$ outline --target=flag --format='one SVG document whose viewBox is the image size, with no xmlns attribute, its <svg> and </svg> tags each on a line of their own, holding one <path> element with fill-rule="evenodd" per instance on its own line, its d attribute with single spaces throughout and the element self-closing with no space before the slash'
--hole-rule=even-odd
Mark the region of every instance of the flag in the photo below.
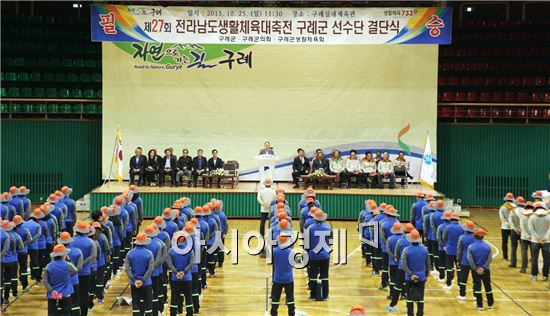
<svg viewBox="0 0 550 316">
<path fill-rule="evenodd" d="M 121 183 L 123 179 L 123 165 L 122 142 L 121 137 L 120 128 L 118 128 L 116 134 L 116 141 L 114 153 L 113 161 L 116 165 L 116 176 L 119 183 Z"/>
<path fill-rule="evenodd" d="M 420 173 L 420 183 L 429 188 L 434 189 L 435 178 L 435 174 L 434 165 L 432 158 L 432 154 L 430 142 L 428 132 L 426 135 L 425 145 Z"/>
</svg>

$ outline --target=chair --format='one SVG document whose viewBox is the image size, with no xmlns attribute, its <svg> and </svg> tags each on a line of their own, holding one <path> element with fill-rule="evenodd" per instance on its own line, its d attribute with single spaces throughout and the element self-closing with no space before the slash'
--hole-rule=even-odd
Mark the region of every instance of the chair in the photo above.
<svg viewBox="0 0 550 316">
<path fill-rule="evenodd" d="M 516 96 L 516 101 L 519 102 L 524 103 L 528 102 L 529 98 L 529 96 L 527 92 L 518 92 Z"/>
<path fill-rule="evenodd" d="M 493 110 L 492 114 L 493 118 L 501 118 L 505 117 L 506 114 L 504 109 L 500 107 L 494 107 Z"/>
<path fill-rule="evenodd" d="M 509 91 L 504 93 L 504 102 L 509 103 L 507 102 L 513 103 L 511 102 L 516 102 L 516 94 L 513 92 L 509 92 Z"/>
<path fill-rule="evenodd" d="M 541 109 L 534 107 L 536 108 L 531 108 L 529 115 L 530 118 L 543 118 L 544 114 L 542 110 L 541 112 Z"/>
<path fill-rule="evenodd" d="M 66 82 L 67 80 L 66 74 L 64 73 L 56 73 L 55 76 L 55 81 L 58 82 Z"/>
<path fill-rule="evenodd" d="M 457 71 L 464 71 L 466 68 L 465 64 L 460 62 L 455 62 L 454 65 L 454 70 Z"/>
<path fill-rule="evenodd" d="M 470 83 L 474 86 L 478 87 L 483 85 L 484 83 L 484 78 L 482 77 L 477 76 L 472 78 L 472 83 Z"/>
<path fill-rule="evenodd" d="M 534 78 L 534 82 L 533 82 L 535 86 L 544 86 L 546 82 L 544 81 L 546 81 L 544 77 L 542 76 L 538 76 Z M 550 80 L 550 77 L 549 78 Z"/>
<path fill-rule="evenodd" d="M 482 91 L 484 92 L 481 92 L 479 99 L 480 102 L 490 102 L 491 100 L 491 93 L 486 91 Z"/>
<path fill-rule="evenodd" d="M 33 91 L 33 97 L 36 98 L 45 98 L 45 92 L 44 88 L 34 88 Z"/>
<path fill-rule="evenodd" d="M 93 99 L 94 97 L 94 90 L 92 89 L 85 89 L 83 93 L 85 99 Z"/>
<path fill-rule="evenodd" d="M 533 102 L 542 102 L 543 98 L 542 93 L 536 92 L 535 92 L 531 93 L 530 101 L 531 100 Z"/>
<path fill-rule="evenodd" d="M 86 66 L 85 65 L 84 60 L 80 58 L 76 58 L 75 60 L 74 58 L 74 66 L 78 68 L 82 68 Z"/>
<path fill-rule="evenodd" d="M 8 97 L 13 98 L 19 98 L 20 96 L 20 89 L 16 87 L 10 87 L 7 91 L 7 93 Z"/>
<path fill-rule="evenodd" d="M 70 68 L 74 66 L 73 60 L 70 58 L 63 58 L 61 61 L 61 66 L 63 67 Z"/>
<path fill-rule="evenodd" d="M 92 58 L 87 58 L 89 59 L 86 59 L 85 63 L 85 67 L 90 68 L 95 68 L 97 67 L 96 60 Z"/>
<path fill-rule="evenodd" d="M 502 86 L 506 86 L 510 85 L 510 78 L 508 77 L 502 76 L 497 78 L 497 85 Z"/>
<path fill-rule="evenodd" d="M 454 115 L 456 118 L 460 118 L 467 117 L 467 112 L 465 108 L 463 107 L 455 107 L 454 111 L 455 113 Z"/>
<path fill-rule="evenodd" d="M 17 81 L 17 74 L 14 72 L 9 72 L 5 74 L 7 75 L 6 76 L 5 80 L 8 81 Z"/>
<path fill-rule="evenodd" d="M 81 99 L 82 97 L 82 90 L 80 89 L 72 89 L 70 94 L 71 98 L 76 99 Z"/>
<path fill-rule="evenodd" d="M 529 76 L 523 76 L 522 79 L 521 84 L 524 86 L 533 86 L 535 81 L 533 77 Z"/>
<path fill-rule="evenodd" d="M 449 78 L 448 76 L 447 82 L 447 86 L 457 86 L 458 84 L 458 77 L 454 76 L 450 76 Z"/>
<path fill-rule="evenodd" d="M 28 87 L 25 87 L 21 89 L 21 96 L 24 98 L 31 98 L 33 97 L 33 93 L 32 88 Z"/>
<path fill-rule="evenodd" d="M 438 76 L 438 86 L 445 86 L 447 82 L 447 77 L 442 76 Z"/>
<path fill-rule="evenodd" d="M 70 97 L 70 93 L 69 89 L 63 88 L 58 90 L 58 94 L 60 98 L 68 98 Z"/>
<path fill-rule="evenodd" d="M 493 92 L 492 95 L 492 102 L 495 103 L 501 103 L 503 101 L 504 97 L 502 92 Z"/>
<path fill-rule="evenodd" d="M 456 92 L 454 97 L 454 101 L 457 102 L 464 102 L 466 99 L 465 93 L 463 92 Z"/>
<path fill-rule="evenodd" d="M 37 65 L 37 59 L 35 58 L 26 58 L 25 61 L 25 66 L 28 67 L 36 67 Z"/>
<path fill-rule="evenodd" d="M 57 90 L 54 88 L 47 88 L 46 91 L 46 97 L 52 99 L 54 99 L 58 97 Z"/>
<path fill-rule="evenodd" d="M 461 86 L 470 86 L 471 84 L 471 77 L 465 76 L 464 76 L 460 78 L 460 82 Z"/>
<path fill-rule="evenodd" d="M 394 166 L 394 174 L 396 183 L 400 183 L 402 187 L 408 187 L 408 170 L 407 166 L 403 165 L 398 165 Z M 401 179 L 401 181 L 397 180 Z"/>
<path fill-rule="evenodd" d="M 521 85 L 521 81 L 520 77 L 516 76 L 514 76 L 510 77 L 509 85 L 510 84 L 512 86 L 517 86 Z"/>
<path fill-rule="evenodd" d="M 91 77 L 92 82 L 98 82 L 96 83 L 102 82 L 102 78 L 101 73 L 93 73 Z"/>
<path fill-rule="evenodd" d="M 38 82 L 41 81 L 41 74 L 37 72 L 32 72 L 29 77 L 30 81 Z"/>
<path fill-rule="evenodd" d="M 452 102 L 454 100 L 454 96 L 452 92 L 448 91 L 444 91 L 442 95 L 441 101 L 446 102 Z"/>
<path fill-rule="evenodd" d="M 476 92 L 467 92 L 466 102 L 477 102 L 479 98 L 478 93 Z"/>
<path fill-rule="evenodd" d="M 17 74 L 17 81 L 29 81 L 29 78 L 28 73 L 24 72 L 21 72 Z"/>
<path fill-rule="evenodd" d="M 102 97 L 102 89 L 98 89 L 96 92 L 96 98 L 101 99 Z"/>
<path fill-rule="evenodd" d="M 469 71 L 477 71 L 478 69 L 478 63 L 474 62 L 468 62 L 466 65 L 466 70 Z"/>
<path fill-rule="evenodd" d="M 14 58 L 14 66 L 19 67 L 24 67 L 25 65 L 25 59 L 20 57 L 16 57 L 18 58 Z"/>
<path fill-rule="evenodd" d="M 439 107 L 438 110 L 438 117 L 443 118 L 449 118 L 453 117 L 454 113 L 453 108 L 449 107 Z"/>
<path fill-rule="evenodd" d="M 54 68 L 60 67 L 61 63 L 60 59 L 58 58 L 51 58 L 49 61 L 49 67 L 56 67 Z"/>
<path fill-rule="evenodd" d="M 91 81 L 90 74 L 86 73 L 81 73 L 79 76 L 79 80 L 80 82 L 87 83 Z"/>
</svg>

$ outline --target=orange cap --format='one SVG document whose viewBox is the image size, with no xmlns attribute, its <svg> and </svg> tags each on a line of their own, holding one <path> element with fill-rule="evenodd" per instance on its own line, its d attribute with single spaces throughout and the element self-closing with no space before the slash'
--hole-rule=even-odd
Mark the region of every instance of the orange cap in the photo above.
<svg viewBox="0 0 550 316">
<path fill-rule="evenodd" d="M 269 184 L 273 183 L 272 182 L 272 179 L 270 178 L 265 178 L 264 183 Z"/>
<path fill-rule="evenodd" d="M 147 241 L 147 237 L 148 238 L 144 233 L 139 233 L 136 237 L 136 241 L 143 242 Z"/>
<path fill-rule="evenodd" d="M 370 211 L 371 210 L 376 210 L 377 208 L 376 204 L 372 203 L 374 204 L 369 204 Z"/>
<path fill-rule="evenodd" d="M 39 209 L 36 209 L 33 211 L 33 215 L 36 216 L 41 216 L 43 214 L 42 210 L 38 208 Z"/>
<path fill-rule="evenodd" d="M 355 315 L 359 316 L 360 315 L 364 315 L 366 314 L 366 310 L 365 309 L 362 305 L 358 304 L 357 304 L 353 306 L 349 314 L 351 315 Z"/>
<path fill-rule="evenodd" d="M 23 222 L 23 218 L 19 215 L 15 215 L 13 218 L 13 223 L 17 225 L 18 224 Z"/>
<path fill-rule="evenodd" d="M 122 204 L 122 198 L 121 196 L 117 196 L 114 201 L 114 203 L 118 205 Z"/>
<path fill-rule="evenodd" d="M 147 226 L 146 226 L 144 230 L 144 233 L 148 235 L 153 234 L 156 230 L 156 228 L 151 224 Z"/>
<path fill-rule="evenodd" d="M 280 195 L 278 195 L 276 199 L 276 202 L 279 203 L 284 203 L 285 199 L 284 196 Z"/>
<path fill-rule="evenodd" d="M 279 233 L 278 240 L 280 243 L 284 243 L 288 242 L 289 238 L 288 236 L 281 234 L 280 235 Z"/>
<path fill-rule="evenodd" d="M 516 202 L 521 203 L 525 203 L 525 199 L 523 197 L 519 196 L 516 198 Z"/>
<path fill-rule="evenodd" d="M 284 194 L 285 192 L 286 191 L 282 188 L 277 188 L 275 192 L 278 194 Z"/>
<path fill-rule="evenodd" d="M 15 186 L 11 186 L 9 190 L 10 193 L 13 194 L 17 192 L 17 187 Z"/>
<path fill-rule="evenodd" d="M 506 199 L 512 199 L 513 201 L 514 197 L 513 193 L 510 192 L 506 193 L 505 198 Z"/>
<path fill-rule="evenodd" d="M 19 186 L 19 191 L 22 193 L 28 192 L 26 191 L 28 190 L 26 186 L 21 186 L 20 188 Z"/>
<path fill-rule="evenodd" d="M 280 227 L 285 228 L 286 228 L 290 225 L 289 224 L 287 219 L 281 219 L 279 223 Z"/>
<path fill-rule="evenodd" d="M 382 209 L 387 209 L 388 205 L 385 203 L 381 203 L 379 207 Z"/>
<path fill-rule="evenodd" d="M 164 216 L 171 216 L 172 211 L 171 208 L 165 208 L 163 212 Z"/>
<path fill-rule="evenodd" d="M 437 200 L 436 205 L 437 208 L 440 209 L 444 207 L 444 201 L 442 200 Z"/>
<path fill-rule="evenodd" d="M 475 237 L 476 236 L 485 236 L 489 233 L 488 232 L 482 229 L 478 229 L 473 233 Z"/>
<path fill-rule="evenodd" d="M 413 229 L 414 231 L 414 225 L 411 223 L 407 223 L 405 226 L 404 230 L 406 233 L 410 233 Z"/>
<path fill-rule="evenodd" d="M 196 218 L 191 218 L 191 220 L 190 220 L 194 225 L 198 224 L 198 219 Z"/>
<path fill-rule="evenodd" d="M 71 239 L 72 238 L 70 234 L 67 232 L 62 232 L 60 235 L 59 239 L 62 241 L 67 241 Z"/>
<path fill-rule="evenodd" d="M 62 244 L 58 244 L 53 247 L 53 253 L 56 254 L 60 254 L 65 252 L 66 251 L 66 247 Z"/>
<path fill-rule="evenodd" d="M 187 233 L 191 233 L 195 231 L 195 228 L 193 223 L 189 222 L 187 222 L 184 227 L 184 229 Z"/>
<path fill-rule="evenodd" d="M 133 184 L 129 186 L 129 190 L 133 190 L 131 191 L 136 190 L 136 186 Z"/>
<path fill-rule="evenodd" d="M 410 234 L 410 237 L 413 239 L 419 239 L 420 237 L 420 235 L 418 231 L 419 230 L 413 229 Z"/>
<path fill-rule="evenodd" d="M 398 231 L 402 229 L 403 228 L 401 224 L 398 222 L 396 223 L 392 226 L 392 229 Z"/>
<path fill-rule="evenodd" d="M 465 226 L 465 227 L 469 229 L 473 229 L 475 226 L 474 222 L 471 220 L 467 220 Z"/>
<path fill-rule="evenodd" d="M 158 225 L 159 225 L 164 223 L 164 219 L 162 217 L 158 216 L 157 215 L 154 219 L 154 223 Z"/>
</svg>

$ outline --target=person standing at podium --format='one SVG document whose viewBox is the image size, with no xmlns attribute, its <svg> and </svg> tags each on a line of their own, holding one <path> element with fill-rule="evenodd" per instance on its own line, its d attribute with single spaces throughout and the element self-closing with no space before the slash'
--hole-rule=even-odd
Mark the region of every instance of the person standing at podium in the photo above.
<svg viewBox="0 0 550 316">
<path fill-rule="evenodd" d="M 267 142 L 264 142 L 264 148 L 260 150 L 259 155 L 275 155 L 273 150 L 273 146 L 272 148 L 271 145 L 269 141 L 265 141 Z"/>
</svg>

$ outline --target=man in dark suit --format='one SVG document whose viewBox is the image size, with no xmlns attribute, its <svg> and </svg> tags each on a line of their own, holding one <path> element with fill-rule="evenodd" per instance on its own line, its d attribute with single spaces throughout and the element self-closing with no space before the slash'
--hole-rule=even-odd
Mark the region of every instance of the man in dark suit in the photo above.
<svg viewBox="0 0 550 316">
<path fill-rule="evenodd" d="M 212 152 L 212 158 L 209 159 L 207 164 L 208 168 L 209 171 L 213 171 L 224 167 L 224 163 L 223 160 L 218 157 L 218 151 L 215 149 L 213 149 Z"/>
<path fill-rule="evenodd" d="M 159 175 L 159 184 L 163 186 L 165 175 L 169 174 L 171 177 L 171 186 L 174 186 L 176 180 L 177 162 L 176 157 L 172 155 L 172 150 L 168 148 L 164 151 L 166 157 L 160 158 L 159 168 L 160 170 Z"/>
<path fill-rule="evenodd" d="M 294 188 L 298 188 L 298 182 L 301 175 L 305 175 L 309 173 L 310 165 L 309 161 L 307 157 L 305 157 L 305 153 L 303 149 L 301 148 L 297 149 L 298 156 L 294 158 L 292 170 L 292 176 L 294 184 Z"/>
<path fill-rule="evenodd" d="M 203 155 L 203 150 L 198 148 L 197 152 L 197 156 L 193 158 L 193 181 L 195 188 L 197 185 L 197 180 L 198 176 L 203 174 L 206 173 L 207 169 L 207 161 L 205 157 Z"/>
<path fill-rule="evenodd" d="M 272 148 L 271 145 L 269 141 L 266 141 L 264 144 L 264 148 L 260 150 L 259 155 L 266 155 L 264 154 L 271 155 L 275 155 L 273 150 L 273 146 Z"/>
<path fill-rule="evenodd" d="M 189 188 L 191 186 L 192 178 L 192 174 L 193 162 L 192 158 L 187 154 L 189 153 L 188 149 L 183 149 L 182 154 L 182 156 L 178 158 L 177 164 L 177 168 L 178 170 L 176 176 L 176 186 L 180 185 L 180 181 L 182 176 L 184 176 L 184 175 L 188 177 L 188 184 Z"/>
<path fill-rule="evenodd" d="M 329 160 L 324 157 L 324 153 L 320 150 L 318 151 L 317 151 L 315 159 L 312 161 L 312 165 L 311 172 L 322 169 L 324 173 L 329 174 Z"/>
<path fill-rule="evenodd" d="M 134 184 L 134 177 L 137 173 L 138 175 L 138 185 L 142 185 L 144 181 L 144 177 L 146 164 L 146 157 L 142 155 L 142 148 L 138 146 L 135 150 L 135 154 L 130 160 L 130 184 Z"/>
</svg>

